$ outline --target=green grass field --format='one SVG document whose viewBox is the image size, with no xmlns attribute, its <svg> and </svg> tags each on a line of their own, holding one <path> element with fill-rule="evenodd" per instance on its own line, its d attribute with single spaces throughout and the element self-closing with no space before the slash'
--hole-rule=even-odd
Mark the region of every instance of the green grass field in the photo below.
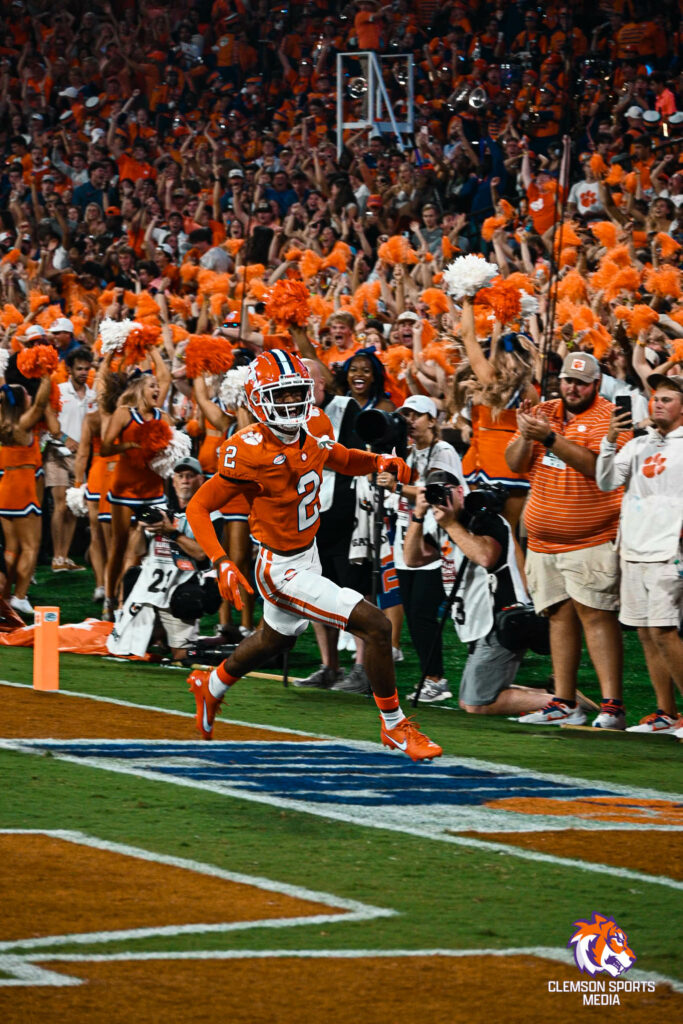
<svg viewBox="0 0 683 1024">
<path fill-rule="evenodd" d="M 625 847 L 623 874 L 597 860 L 592 866 L 526 859 L 480 845 L 468 846 L 389 828 L 365 826 L 287 807 L 110 771 L 7 749 L 0 751 L 0 771 L 6 782 L 0 807 L 1 829 L 71 829 L 109 840 L 314 889 L 397 911 L 399 916 L 331 926 L 303 925 L 274 932 L 262 927 L 234 933 L 166 936 L 77 946 L 79 952 L 148 950 L 281 949 L 436 949 L 538 947 L 565 948 L 576 918 L 598 911 L 616 919 L 637 951 L 639 969 L 683 981 L 678 927 L 662 926 L 681 917 L 681 865 L 653 862 L 651 871 L 633 870 Z M 443 746 L 445 755 L 643 790 L 674 799 L 681 790 L 681 745 L 671 738 L 526 727 L 506 720 L 471 716 L 444 706 L 419 708 L 420 726 Z M 364 697 L 287 687 L 275 680 L 247 679 L 236 686 L 226 702 L 224 718 L 351 740 L 378 742 L 379 730 L 375 705 Z M 63 654 L 60 689 L 189 713 L 195 710 L 181 669 Z M 93 587 L 88 573 L 67 580 L 40 569 L 33 604 L 60 604 L 62 622 L 79 620 L 97 610 L 88 600 Z M 631 724 L 654 707 L 636 634 L 626 634 L 626 700 Z M 31 685 L 32 651 L 0 647 L 0 679 Z M 310 630 L 299 642 L 289 663 L 292 675 L 305 675 L 319 664 Z M 420 671 L 405 635 L 406 662 L 398 666 L 399 690 L 404 696 L 416 683 Z M 548 659 L 534 656 L 525 664 L 519 682 L 542 686 L 550 671 Z M 463 650 L 447 632 L 447 675 L 455 684 L 463 667 Z M 589 696 L 600 698 L 590 663 L 584 655 L 579 685 Z M 1 709 L 5 724 L 12 716 L 11 698 Z M 196 739 L 188 717 L 187 740 Z M 419 767 L 427 781 L 432 766 Z M 327 768 L 321 748 L 320 772 Z"/>
</svg>

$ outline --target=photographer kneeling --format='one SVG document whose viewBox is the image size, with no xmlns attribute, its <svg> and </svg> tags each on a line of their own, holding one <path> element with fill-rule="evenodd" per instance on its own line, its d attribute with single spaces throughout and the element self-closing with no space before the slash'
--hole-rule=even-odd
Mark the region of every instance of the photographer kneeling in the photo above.
<svg viewBox="0 0 683 1024">
<path fill-rule="evenodd" d="M 183 510 L 176 515 L 162 506 L 149 506 L 136 512 L 137 528 L 148 550 L 139 567 L 128 570 L 123 579 L 125 599 L 121 612 L 117 612 L 114 628 L 107 641 L 108 650 L 115 655 L 145 655 L 158 623 L 162 625 L 173 659 L 184 658 L 186 647 L 197 637 L 199 620 L 203 615 L 215 613 L 221 603 L 215 579 L 202 582 L 200 565 L 210 568 L 202 549 L 195 540 Z M 203 481 L 201 468 L 195 459 L 187 458 L 174 468 L 173 487 L 178 504 L 182 510 Z"/>
<path fill-rule="evenodd" d="M 469 713 L 516 715 L 543 707 L 549 695 L 540 689 L 512 686 L 523 655 L 523 650 L 511 651 L 499 642 L 495 625 L 497 612 L 512 605 L 529 605 L 529 598 L 518 570 L 510 527 L 502 515 L 486 506 L 485 491 L 474 492 L 465 499 L 463 486 L 456 476 L 436 469 L 427 477 L 427 487 L 418 489 L 414 515 L 405 536 L 404 557 L 407 565 L 418 566 L 431 562 L 440 551 L 444 588 L 450 595 L 459 572 L 465 563 L 451 607 L 451 613 L 459 639 L 469 645 L 468 656 L 460 683 L 459 706 Z"/>
</svg>

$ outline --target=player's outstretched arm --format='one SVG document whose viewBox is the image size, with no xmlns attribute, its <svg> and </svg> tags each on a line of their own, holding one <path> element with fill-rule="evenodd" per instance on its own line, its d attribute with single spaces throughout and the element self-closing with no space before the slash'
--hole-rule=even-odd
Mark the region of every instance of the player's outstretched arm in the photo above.
<svg viewBox="0 0 683 1024">
<path fill-rule="evenodd" d="M 211 513 L 222 507 L 242 493 L 242 489 L 238 484 L 216 474 L 202 485 L 189 502 L 186 511 L 187 518 L 195 538 L 212 563 L 227 556 L 217 537 L 211 517 Z"/>
<path fill-rule="evenodd" d="M 367 475 L 373 473 L 389 472 L 398 478 L 399 482 L 404 483 L 410 482 L 412 472 L 402 458 L 391 456 L 380 455 L 356 449 L 349 449 L 336 442 L 330 450 L 326 463 L 326 467 L 344 475 L 356 476 Z"/>
</svg>

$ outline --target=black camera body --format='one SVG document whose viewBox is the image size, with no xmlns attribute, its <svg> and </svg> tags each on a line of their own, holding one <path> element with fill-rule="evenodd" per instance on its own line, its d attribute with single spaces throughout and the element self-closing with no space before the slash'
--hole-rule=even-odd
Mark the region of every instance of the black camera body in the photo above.
<svg viewBox="0 0 683 1024">
<path fill-rule="evenodd" d="M 389 412 L 377 409 L 369 409 L 360 412 L 355 420 L 354 429 L 365 445 L 369 445 L 374 453 L 388 455 L 395 454 L 401 458 L 406 460 L 408 450 L 407 439 L 407 421 L 396 412 Z"/>
<path fill-rule="evenodd" d="M 136 510 L 135 514 L 137 521 L 145 525 L 155 525 L 164 521 L 164 512 L 163 507 L 151 505 L 145 505 Z"/>
<path fill-rule="evenodd" d="M 502 514 L 508 495 L 508 490 L 503 484 L 493 483 L 469 492 L 464 499 L 465 510 L 471 517 L 484 512 Z"/>
<path fill-rule="evenodd" d="M 434 483 L 427 483 L 425 490 L 425 499 L 430 506 L 444 506 L 448 505 L 450 488 L 445 484 L 436 482 Z"/>
</svg>

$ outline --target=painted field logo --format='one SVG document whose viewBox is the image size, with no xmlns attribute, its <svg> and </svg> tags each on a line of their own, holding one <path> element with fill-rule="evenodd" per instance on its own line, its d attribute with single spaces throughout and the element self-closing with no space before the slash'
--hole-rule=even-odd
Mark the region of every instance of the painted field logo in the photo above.
<svg viewBox="0 0 683 1024">
<path fill-rule="evenodd" d="M 605 972 L 616 978 L 625 973 L 631 968 L 636 959 L 635 955 L 629 947 L 627 937 L 613 919 L 608 919 L 594 912 L 591 921 L 574 921 L 577 930 L 568 944 L 568 948 L 572 947 L 576 964 L 580 970 L 593 976 Z"/>
</svg>

